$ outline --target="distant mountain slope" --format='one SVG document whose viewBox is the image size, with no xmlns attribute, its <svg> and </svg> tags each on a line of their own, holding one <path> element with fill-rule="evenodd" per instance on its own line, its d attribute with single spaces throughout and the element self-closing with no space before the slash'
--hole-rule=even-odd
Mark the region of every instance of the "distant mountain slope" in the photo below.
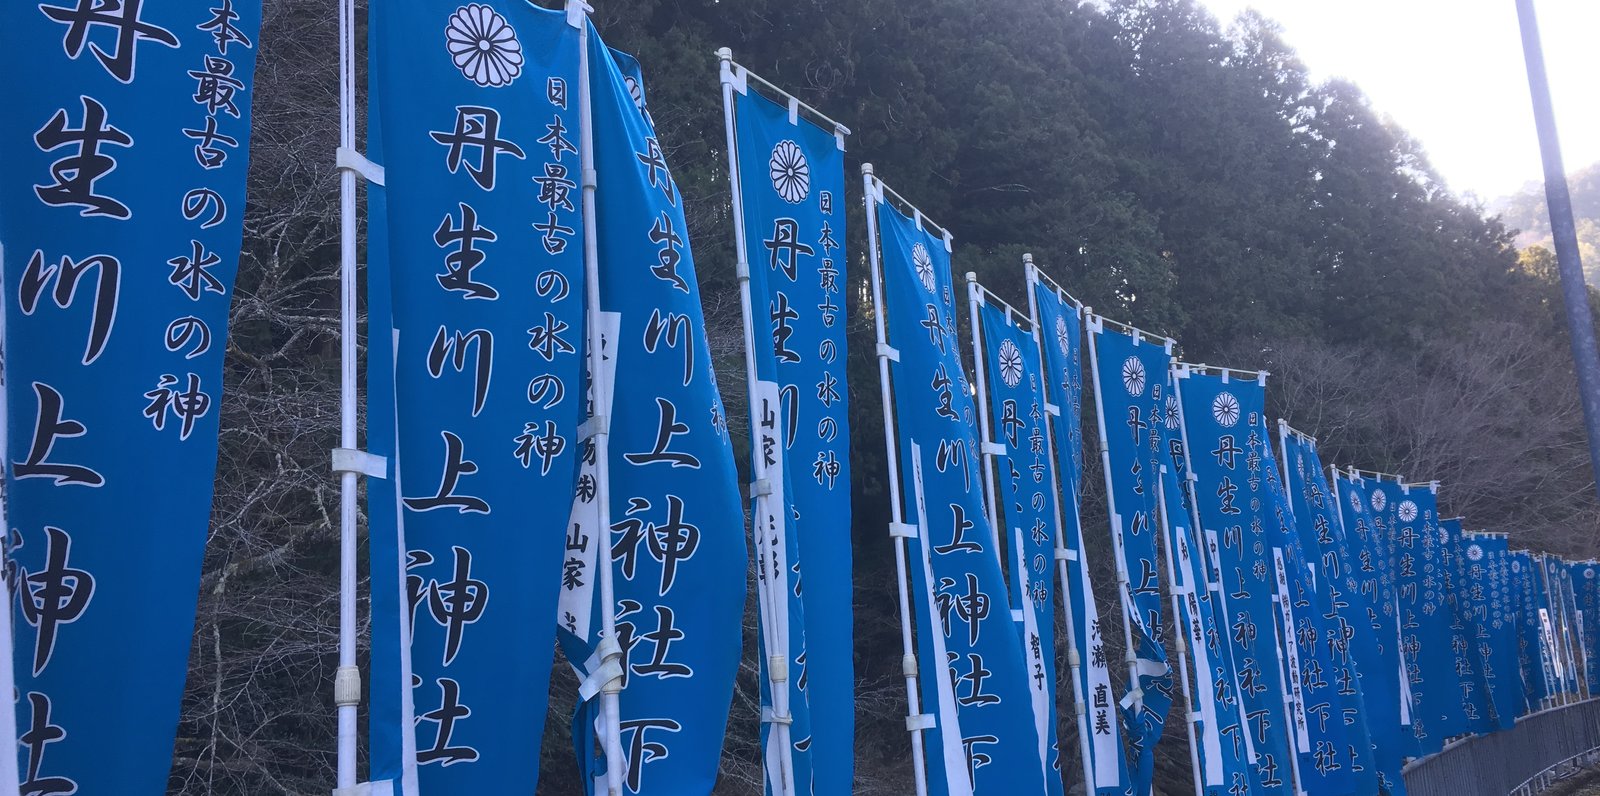
<svg viewBox="0 0 1600 796">
<path fill-rule="evenodd" d="M 1595 163 L 1568 176 L 1581 255 L 1588 281 L 1600 286 L 1600 163 Z M 1520 231 L 1516 239 L 1518 249 L 1537 245 L 1554 250 L 1542 183 L 1531 183 L 1520 192 L 1494 200 L 1487 205 L 1491 212 L 1500 215 L 1506 228 Z"/>
</svg>

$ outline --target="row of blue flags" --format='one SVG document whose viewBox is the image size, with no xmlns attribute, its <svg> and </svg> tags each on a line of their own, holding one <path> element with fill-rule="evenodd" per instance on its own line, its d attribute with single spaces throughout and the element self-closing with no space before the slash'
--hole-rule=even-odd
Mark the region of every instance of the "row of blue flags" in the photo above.
<svg viewBox="0 0 1600 796">
<path fill-rule="evenodd" d="M 366 536 L 370 569 L 369 788 L 382 796 L 535 789 L 557 647 L 579 683 L 572 753 L 588 794 L 707 794 L 715 787 L 743 650 L 747 579 L 755 593 L 764 791 L 777 796 L 850 793 L 854 784 L 850 394 L 846 377 L 849 289 L 872 285 L 906 649 L 907 727 L 918 794 L 1063 793 L 1078 779 L 1099 796 L 1148 795 L 1169 713 L 1181 711 L 1196 791 L 1212 796 L 1404 794 L 1403 763 L 1596 688 L 1591 653 L 1600 641 L 1600 565 L 1510 549 L 1507 539 L 1440 516 L 1437 484 L 1328 466 L 1311 435 L 1267 423 L 1266 374 L 1178 362 L 1175 341 L 1093 314 L 1027 260 L 1025 311 L 953 271 L 953 237 L 865 168 L 869 252 L 846 255 L 845 129 L 720 53 L 748 391 L 732 423 L 714 369 L 683 201 L 651 115 L 641 64 L 604 43 L 579 2 L 560 12 L 525 3 L 398 0 L 371 9 L 367 153 L 338 156 L 367 180 Z M 6 552 L 14 716 L 0 716 L 0 741 L 18 745 L 0 766 L 0 795 L 163 791 L 178 719 L 215 471 L 229 300 L 240 257 L 258 2 L 95 3 L 46 0 L 0 30 L 0 65 L 52 72 L 52 81 L 8 83 L 0 196 Z M 1099 454 L 1116 600 L 1096 600 L 1080 498 L 1093 467 L 1084 451 Z"/>
</svg>

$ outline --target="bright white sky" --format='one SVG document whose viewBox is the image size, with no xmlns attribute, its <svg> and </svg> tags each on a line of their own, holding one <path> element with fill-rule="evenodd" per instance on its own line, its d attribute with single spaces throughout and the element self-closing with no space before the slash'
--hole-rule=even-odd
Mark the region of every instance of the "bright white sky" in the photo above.
<svg viewBox="0 0 1600 796">
<path fill-rule="evenodd" d="M 1514 0 L 1201 0 L 1226 26 L 1239 11 L 1252 7 L 1281 24 L 1286 41 L 1296 49 L 1316 80 L 1342 76 L 1360 85 L 1380 113 L 1390 116 L 1422 143 L 1433 165 L 1455 191 L 1488 201 L 1543 178 Z M 1597 60 L 1591 56 L 1600 44 L 1600 0 L 1535 0 L 1566 166 L 1569 173 L 1600 159 L 1600 102 L 1596 96 Z"/>
</svg>

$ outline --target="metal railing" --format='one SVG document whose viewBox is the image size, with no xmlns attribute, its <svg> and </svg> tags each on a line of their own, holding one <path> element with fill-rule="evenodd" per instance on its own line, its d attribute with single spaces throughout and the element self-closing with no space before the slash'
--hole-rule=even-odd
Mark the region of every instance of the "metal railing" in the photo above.
<svg viewBox="0 0 1600 796">
<path fill-rule="evenodd" d="M 1409 796 L 1531 796 L 1543 790 L 1562 770 L 1572 767 L 1600 751 L 1600 699 L 1592 699 L 1548 709 L 1520 718 L 1512 729 L 1455 742 L 1437 753 L 1408 764 L 1403 772 Z"/>
</svg>

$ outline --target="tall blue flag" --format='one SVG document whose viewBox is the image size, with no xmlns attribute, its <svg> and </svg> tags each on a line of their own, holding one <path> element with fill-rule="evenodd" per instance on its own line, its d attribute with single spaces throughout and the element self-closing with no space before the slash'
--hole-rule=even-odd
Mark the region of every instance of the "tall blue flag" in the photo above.
<svg viewBox="0 0 1600 796">
<path fill-rule="evenodd" d="M 1574 696 L 1578 694 L 1578 655 L 1575 632 L 1572 623 L 1576 610 L 1570 579 L 1570 570 L 1565 560 L 1555 554 L 1547 554 L 1545 558 L 1546 576 L 1550 591 L 1551 607 L 1551 622 L 1556 639 L 1561 669 L 1561 684 L 1564 691 Z"/>
<path fill-rule="evenodd" d="M 1269 489 L 1280 508 L 1273 512 L 1280 528 L 1280 550 L 1275 552 L 1281 597 L 1287 597 L 1287 616 L 1293 624 L 1281 630 L 1287 643 L 1291 638 L 1299 668 L 1300 707 L 1297 722 L 1304 724 L 1298 750 L 1301 787 L 1308 792 L 1323 794 L 1369 794 L 1377 792 L 1376 768 L 1366 721 L 1360 678 L 1349 648 L 1356 627 L 1340 613 L 1351 607 L 1338 580 L 1339 569 L 1330 574 L 1321 569 L 1330 552 L 1337 563 L 1338 551 L 1325 551 L 1320 538 L 1332 539 L 1337 523 L 1334 506 L 1314 457 L 1307 473 L 1305 439 L 1290 433 L 1280 420 L 1280 439 L 1283 451 L 1282 482 L 1269 476 Z"/>
<path fill-rule="evenodd" d="M 1577 613 L 1575 621 L 1582 658 L 1579 665 L 1586 685 L 1590 693 L 1600 693 L 1600 659 L 1597 655 L 1597 645 L 1600 641 L 1600 568 L 1594 560 L 1569 563 Z"/>
<path fill-rule="evenodd" d="M 1194 675 L 1191 687 L 1192 726 L 1190 730 L 1201 768 L 1202 784 L 1206 796 L 1246 796 L 1254 791 L 1251 755 L 1253 744 L 1245 742 L 1247 721 L 1238 696 L 1238 680 L 1229 645 L 1224 636 L 1225 616 L 1221 611 L 1221 596 L 1211 581 L 1210 553 L 1199 539 L 1192 493 L 1182 413 L 1178 412 L 1179 427 L 1167 440 L 1167 458 L 1161 473 L 1163 529 L 1173 577 L 1168 589 L 1178 600 L 1177 620 L 1184 635 Z"/>
<path fill-rule="evenodd" d="M 1070 616 L 1074 633 L 1073 644 L 1081 660 L 1076 684 L 1078 699 L 1085 704 L 1086 717 L 1083 726 L 1090 739 L 1079 748 L 1088 750 L 1090 786 L 1098 796 L 1119 796 L 1131 790 L 1120 723 L 1114 713 L 1109 667 L 1101 633 L 1102 619 L 1096 601 L 1082 535 L 1079 500 L 1082 487 L 1083 463 L 1082 403 L 1083 391 L 1082 344 L 1082 306 L 1068 300 L 1030 269 L 1031 296 L 1042 336 L 1045 377 L 1043 386 L 1050 416 L 1059 485 L 1058 495 L 1064 545 L 1067 549 L 1068 593 L 1063 603 Z"/>
<path fill-rule="evenodd" d="M 904 493 L 909 499 L 904 521 L 918 530 L 910 541 L 912 585 L 917 605 L 918 657 L 922 667 L 920 686 L 926 709 L 935 714 L 935 726 L 925 733 L 930 793 L 1044 793 L 1023 643 L 1005 607 L 1006 589 L 995 532 L 988 521 L 983 502 L 975 406 L 961 362 L 952 285 L 949 240 L 929 233 L 922 224 L 876 197 L 876 222 L 880 234 L 889 341 L 900 353 L 891 370 Z"/>
<path fill-rule="evenodd" d="M 727 716 L 740 658 L 746 563 L 743 512 L 725 413 L 713 371 L 681 195 L 671 175 L 648 113 L 633 92 L 640 83 L 589 27 L 588 42 L 596 169 L 599 175 L 597 226 L 601 311 L 608 326 L 605 356 L 614 360 L 614 401 L 610 421 L 610 528 L 600 565 L 613 567 L 616 604 L 594 609 L 615 611 L 618 644 L 623 651 L 620 733 L 626 793 L 707 794 L 716 780 Z M 606 769 L 592 734 L 600 696 L 586 692 L 574 727 L 582 762 L 598 775 Z M 586 634 L 562 626 L 563 648 L 582 674 L 594 675 L 584 656 L 595 648 L 597 622 L 590 618 Z M 585 784 L 604 788 L 597 776 Z"/>
<path fill-rule="evenodd" d="M 1358 624 L 1353 647 L 1359 669 L 1381 787 L 1393 795 L 1405 792 L 1401 774 L 1405 758 L 1416 755 L 1417 740 L 1411 729 L 1411 700 L 1401 641 L 1398 602 L 1391 566 L 1393 551 L 1388 536 L 1393 510 L 1384 499 L 1374 500 L 1374 482 L 1353 472 L 1343 473 L 1335 469 L 1333 483 L 1348 542 L 1354 552 L 1348 594 L 1367 624 Z M 1386 511 L 1373 508 L 1381 502 Z"/>
<path fill-rule="evenodd" d="M 761 456 L 773 494 L 753 501 L 759 540 L 783 539 L 783 569 L 769 555 L 761 575 L 783 587 L 773 592 L 793 596 L 776 609 L 788 608 L 789 710 L 796 793 L 845 793 L 852 788 L 854 744 L 849 428 L 843 288 L 846 284 L 844 158 L 844 133 L 822 128 L 750 89 L 743 68 L 729 64 L 724 77 L 734 88 L 733 106 L 745 252 L 749 262 L 752 325 L 757 386 L 751 412 L 756 456 Z"/>
<path fill-rule="evenodd" d="M 1476 607 L 1484 598 L 1485 585 L 1482 580 L 1467 580 L 1464 576 L 1468 547 L 1459 517 L 1441 520 L 1439 527 L 1442 561 L 1440 569 L 1445 610 L 1450 621 L 1451 645 L 1460 715 L 1469 732 L 1480 734 L 1490 732 L 1495 728 L 1490 701 L 1490 690 L 1478 649 L 1480 631 Z"/>
<path fill-rule="evenodd" d="M 406 0 L 373 10 L 373 156 L 386 162 L 385 186 L 372 205 L 370 437 L 372 450 L 391 457 L 396 477 L 369 484 L 373 525 L 373 780 L 417 780 L 423 793 L 535 786 L 557 606 L 569 543 L 561 514 L 547 511 L 569 495 L 579 447 L 572 442 L 584 408 L 581 379 L 584 294 L 576 89 L 580 33 L 563 14 L 520 3 L 470 4 Z M 567 572 L 567 578 L 590 579 L 592 572 Z"/>
<path fill-rule="evenodd" d="M 1238 672 L 1240 695 L 1254 742 L 1257 792 L 1277 796 L 1291 789 L 1289 719 L 1285 711 L 1286 684 L 1280 674 L 1280 653 L 1273 622 L 1277 609 L 1271 550 L 1277 540 L 1266 524 L 1274 519 L 1265 481 L 1271 473 L 1267 436 L 1262 433 L 1264 386 L 1256 379 L 1240 380 L 1179 366 L 1175 383 L 1186 434 L 1190 465 L 1196 478 L 1193 491 L 1198 504 L 1199 520 L 1215 553 L 1228 621 L 1224 629 L 1232 643 L 1232 656 Z"/>
<path fill-rule="evenodd" d="M 1539 576 L 1535 570 L 1536 560 L 1529 551 L 1523 550 L 1511 553 L 1511 573 L 1517 598 L 1518 642 L 1519 660 L 1528 712 L 1535 712 L 1544 706 L 1544 701 L 1556 693 L 1552 680 L 1551 662 L 1542 628 L 1541 618 L 1544 613 Z"/>
<path fill-rule="evenodd" d="M 1028 683 L 1041 768 L 1047 794 L 1061 794 L 1063 786 L 1056 730 L 1054 527 L 1055 505 L 1053 465 L 1047 452 L 1040 344 L 1030 325 L 1025 331 L 1011 312 L 984 301 L 979 310 L 983 361 L 992 439 L 1005 451 L 995 459 L 999 482 L 991 496 L 1010 554 L 1010 603 L 1028 669 Z"/>
<path fill-rule="evenodd" d="M 1107 328 L 1104 318 L 1090 318 L 1090 347 L 1112 538 L 1117 552 L 1125 622 L 1131 639 L 1130 689 L 1120 702 L 1130 734 L 1130 761 L 1137 793 L 1149 793 L 1152 781 L 1155 749 L 1171 704 L 1172 675 L 1162 644 L 1163 631 L 1157 539 L 1159 532 L 1160 469 L 1167 454 L 1164 443 L 1168 430 L 1178 425 L 1165 376 L 1173 342 L 1134 331 L 1129 333 Z"/>
<path fill-rule="evenodd" d="M 5 480 L 9 583 L 21 611 L 13 618 L 18 753 L 24 794 L 164 793 L 178 720 L 212 500 L 230 299 L 240 254 L 260 4 L 252 0 L 202 0 L 161 3 L 44 0 L 9 6 L 0 34 L 0 63 L 12 77 L 0 89 L 0 269 L 4 290 Z"/>
<path fill-rule="evenodd" d="M 1347 537 L 1337 497 L 1323 469 L 1315 440 L 1295 431 L 1280 421 L 1280 436 L 1287 490 L 1299 537 L 1299 546 L 1312 576 L 1311 581 L 1318 594 L 1320 612 L 1309 617 L 1319 632 L 1320 651 L 1328 654 L 1329 671 L 1336 687 L 1331 707 L 1336 709 L 1349 733 L 1350 758 L 1346 763 L 1359 792 L 1376 793 L 1380 784 L 1366 691 L 1369 681 L 1377 678 L 1364 676 L 1359 656 L 1357 636 L 1370 626 L 1365 604 L 1355 593 L 1359 588 L 1357 546 Z"/>
<path fill-rule="evenodd" d="M 1463 594 L 1475 632 L 1473 644 L 1494 715 L 1494 729 L 1511 729 L 1517 716 L 1524 712 L 1525 704 L 1517 658 L 1515 624 L 1512 604 L 1507 539 L 1503 534 L 1470 534 L 1465 540 L 1464 555 L 1458 563 L 1462 586 L 1457 592 Z"/>
<path fill-rule="evenodd" d="M 1392 566 L 1401 621 L 1402 644 L 1412 704 L 1412 729 L 1422 756 L 1440 751 L 1446 739 L 1469 730 L 1461 713 L 1448 610 L 1444 603 L 1443 547 L 1434 488 L 1427 484 L 1411 486 L 1396 480 L 1381 479 L 1373 481 L 1369 497 L 1376 512 L 1390 512 L 1389 539 L 1393 549 Z"/>
</svg>

